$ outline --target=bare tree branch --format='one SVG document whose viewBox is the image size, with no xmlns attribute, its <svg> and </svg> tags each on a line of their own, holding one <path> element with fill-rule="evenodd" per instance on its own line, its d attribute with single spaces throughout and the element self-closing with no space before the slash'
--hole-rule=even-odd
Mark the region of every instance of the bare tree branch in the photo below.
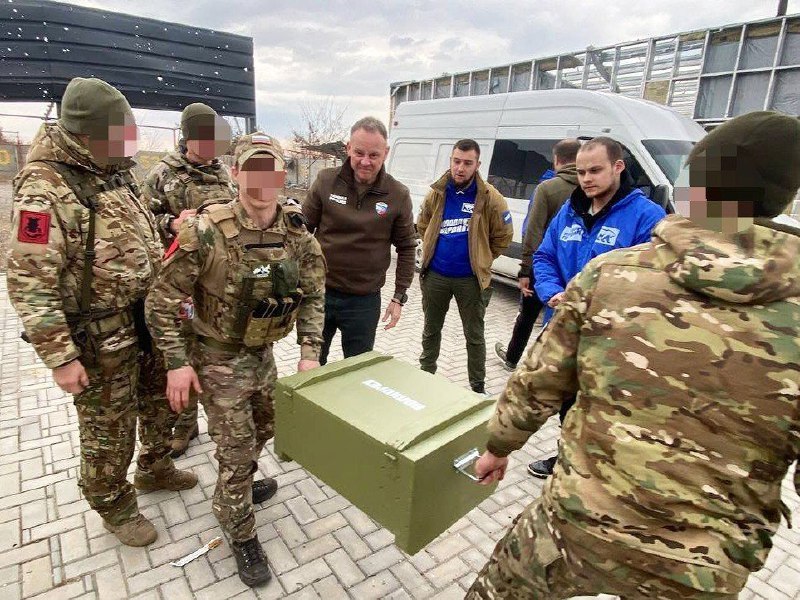
<svg viewBox="0 0 800 600">
<path fill-rule="evenodd" d="M 342 106 L 337 103 L 332 96 L 322 101 L 301 103 L 301 124 L 299 128 L 292 130 L 293 141 L 297 146 L 302 148 L 335 142 L 344 142 L 347 134 L 347 128 L 343 123 L 343 118 L 348 106 Z"/>
<path fill-rule="evenodd" d="M 246 133 L 246 125 L 245 120 L 235 117 L 230 117 L 226 116 L 225 119 L 231 127 L 231 132 L 233 140 L 238 140 L 238 138 Z M 264 131 L 263 129 L 257 128 L 258 131 Z"/>
</svg>

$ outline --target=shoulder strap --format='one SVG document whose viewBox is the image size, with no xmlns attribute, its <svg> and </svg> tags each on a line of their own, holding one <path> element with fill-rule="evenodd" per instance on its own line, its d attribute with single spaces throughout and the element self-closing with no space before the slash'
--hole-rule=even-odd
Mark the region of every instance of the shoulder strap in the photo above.
<svg viewBox="0 0 800 600">
<path fill-rule="evenodd" d="M 287 226 L 287 230 L 294 234 L 303 234 L 307 229 L 307 218 L 303 215 L 301 206 L 293 199 L 280 199 L 280 205 L 284 222 Z"/>
<path fill-rule="evenodd" d="M 185 185 L 187 185 L 192 182 L 193 179 L 191 175 L 186 171 L 185 167 L 181 166 L 179 167 L 175 167 L 174 170 L 177 178 Z"/>
<path fill-rule="evenodd" d="M 96 203 L 94 198 L 100 191 L 96 185 L 85 181 L 86 177 L 81 177 L 76 170 L 62 163 L 55 161 L 40 161 L 44 162 L 60 175 L 71 189 L 80 203 L 90 211 L 89 227 L 85 245 L 85 258 L 82 271 L 82 280 L 80 302 L 80 313 L 82 319 L 91 319 L 91 285 L 93 278 L 93 265 L 95 254 Z"/>
<path fill-rule="evenodd" d="M 220 229 L 227 239 L 231 239 L 235 237 L 239 234 L 239 229 L 237 225 L 236 216 L 229 204 L 211 203 L 206 202 L 198 211 L 198 215 L 200 213 L 206 214 L 211 222 Z"/>
<path fill-rule="evenodd" d="M 111 191 L 120 187 L 128 187 L 133 194 L 138 196 L 138 187 L 130 170 L 116 173 L 103 183 L 99 184 L 86 178 L 86 173 L 58 161 L 39 160 L 33 162 L 41 162 L 46 164 L 62 177 L 65 182 L 71 189 L 80 203 L 90 211 L 89 227 L 85 245 L 85 258 L 82 271 L 82 279 L 80 303 L 81 319 L 91 320 L 91 286 L 93 278 L 93 264 L 95 256 L 95 238 L 97 205 L 95 198 L 99 193 Z"/>
<path fill-rule="evenodd" d="M 97 208 L 93 198 L 103 192 L 112 191 L 121 187 L 126 187 L 136 196 L 140 195 L 138 186 L 132 173 L 128 170 L 120 171 L 112 175 L 105 181 L 101 183 L 96 183 L 97 177 L 90 173 L 95 181 L 91 181 L 86 176 L 87 172 L 56 161 L 37 160 L 48 165 L 61 176 L 70 187 L 81 204 L 92 211 Z"/>
<path fill-rule="evenodd" d="M 207 199 L 197 208 L 197 213 L 206 212 L 209 207 L 213 205 L 223 205 L 227 204 L 231 202 L 231 197 L 219 196 Z"/>
</svg>

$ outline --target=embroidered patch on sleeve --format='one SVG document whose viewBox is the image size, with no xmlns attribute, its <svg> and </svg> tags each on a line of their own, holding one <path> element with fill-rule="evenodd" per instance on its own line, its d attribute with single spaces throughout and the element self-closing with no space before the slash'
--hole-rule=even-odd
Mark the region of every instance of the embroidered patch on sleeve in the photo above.
<svg viewBox="0 0 800 600">
<path fill-rule="evenodd" d="M 17 238 L 19 242 L 38 244 L 47 244 L 49 240 L 49 232 L 51 216 L 47 213 L 27 211 L 24 210 L 20 212 L 20 220 Z"/>
<path fill-rule="evenodd" d="M 503 212 L 503 219 L 506 224 L 508 224 L 512 223 L 512 217 L 510 211 L 507 211 Z"/>
</svg>

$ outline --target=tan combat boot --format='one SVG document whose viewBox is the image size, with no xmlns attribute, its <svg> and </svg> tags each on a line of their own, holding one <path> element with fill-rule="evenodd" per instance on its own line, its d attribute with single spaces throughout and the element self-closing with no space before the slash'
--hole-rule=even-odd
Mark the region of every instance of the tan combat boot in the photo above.
<svg viewBox="0 0 800 600">
<path fill-rule="evenodd" d="M 134 487 L 138 490 L 144 492 L 148 492 L 160 490 L 178 491 L 193 488 L 198 482 L 197 476 L 191 472 L 177 469 L 169 458 L 165 460 L 169 462 L 165 465 L 160 465 L 154 464 L 149 471 L 143 471 L 138 465 L 134 477 Z"/>
<path fill-rule="evenodd" d="M 104 520 L 103 523 L 106 530 L 115 534 L 121 543 L 128 546 L 139 547 L 145 546 L 154 542 L 157 538 L 157 533 L 155 528 L 151 522 L 141 514 L 137 514 L 137 516 L 119 525 L 113 525 Z"/>
<path fill-rule="evenodd" d="M 173 433 L 171 444 L 171 458 L 177 458 L 183 455 L 186 451 L 191 440 L 197 438 L 199 434 L 197 423 L 195 422 L 194 426 L 189 430 L 180 431 L 176 429 Z"/>
</svg>

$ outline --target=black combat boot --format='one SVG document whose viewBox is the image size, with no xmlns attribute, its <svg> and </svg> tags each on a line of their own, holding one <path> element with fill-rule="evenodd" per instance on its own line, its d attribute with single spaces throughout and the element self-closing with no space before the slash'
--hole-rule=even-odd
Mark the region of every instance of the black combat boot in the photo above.
<svg viewBox="0 0 800 600">
<path fill-rule="evenodd" d="M 557 456 L 553 456 L 546 459 L 534 461 L 528 465 L 528 472 L 535 477 L 545 479 L 551 475 L 552 475 L 555 464 L 557 460 Z"/>
<path fill-rule="evenodd" d="M 255 537 L 242 543 L 232 542 L 231 547 L 237 564 L 239 576 L 242 582 L 250 587 L 254 587 L 266 584 L 271 578 L 271 574 L 265 553 L 256 535 Z"/>
<path fill-rule="evenodd" d="M 253 504 L 258 504 L 266 501 L 273 497 L 278 489 L 278 485 L 275 479 L 267 477 L 263 480 L 253 481 L 252 488 L 252 500 Z"/>
</svg>

